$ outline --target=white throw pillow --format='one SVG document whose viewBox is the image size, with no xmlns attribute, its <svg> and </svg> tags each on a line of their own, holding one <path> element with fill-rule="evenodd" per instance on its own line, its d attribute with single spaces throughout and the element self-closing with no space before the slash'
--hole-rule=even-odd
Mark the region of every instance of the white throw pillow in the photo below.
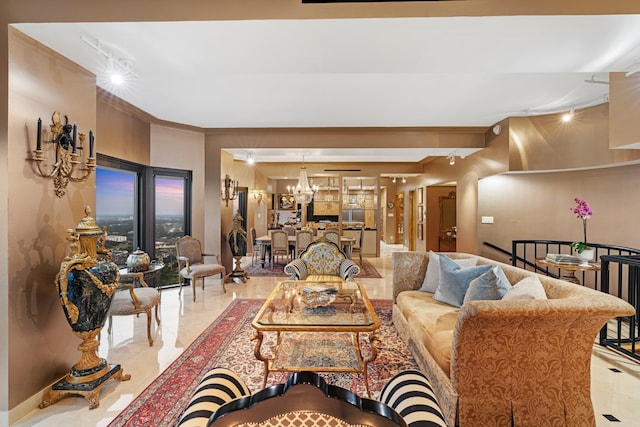
<svg viewBox="0 0 640 427">
<path fill-rule="evenodd" d="M 548 299 L 543 286 L 537 276 L 530 276 L 523 279 L 506 292 L 502 299 L 505 300 L 528 299 Z"/>
<path fill-rule="evenodd" d="M 422 286 L 419 290 L 432 293 L 435 293 L 440 283 L 440 261 L 439 254 L 429 250 L 429 262 Z M 468 258 L 452 259 L 455 262 L 461 267 L 464 268 L 472 267 L 476 265 L 477 259 L 473 257 Z"/>
</svg>

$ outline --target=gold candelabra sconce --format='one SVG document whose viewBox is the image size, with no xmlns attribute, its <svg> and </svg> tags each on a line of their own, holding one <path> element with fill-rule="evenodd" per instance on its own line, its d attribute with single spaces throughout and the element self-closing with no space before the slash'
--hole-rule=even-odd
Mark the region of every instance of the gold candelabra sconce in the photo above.
<svg viewBox="0 0 640 427">
<path fill-rule="evenodd" d="M 254 189 L 253 192 L 253 196 L 257 203 L 259 207 L 261 203 L 264 198 L 264 193 L 262 189 Z"/>
<path fill-rule="evenodd" d="M 236 200 L 238 196 L 238 181 L 230 178 L 228 174 L 226 174 L 223 183 L 221 192 L 222 200 L 225 201 L 225 206 L 228 207 L 229 201 Z"/>
<path fill-rule="evenodd" d="M 44 140 L 41 117 L 37 123 L 36 148 L 33 152 L 33 156 L 29 160 L 35 164 L 37 169 L 36 173 L 43 178 L 52 178 L 56 196 L 60 198 L 64 196 L 69 182 L 85 182 L 96 168 L 96 160 L 94 156 L 95 138 L 93 131 L 89 130 L 89 151 L 88 156 L 85 160 L 83 169 L 80 167 L 81 163 L 79 151 L 84 149 L 85 133 L 78 133 L 77 124 L 70 125 L 67 115 L 63 124 L 59 112 L 54 112 L 52 116 L 51 133 L 51 138 Z M 43 144 L 52 144 L 55 152 L 55 162 L 48 167 Z"/>
</svg>

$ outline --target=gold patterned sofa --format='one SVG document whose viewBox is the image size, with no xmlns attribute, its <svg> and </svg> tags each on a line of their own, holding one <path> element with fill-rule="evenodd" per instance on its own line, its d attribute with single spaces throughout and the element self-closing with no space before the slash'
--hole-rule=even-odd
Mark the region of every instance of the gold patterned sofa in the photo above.
<svg viewBox="0 0 640 427">
<path fill-rule="evenodd" d="M 596 426 L 590 392 L 590 368 L 592 348 L 597 333 L 607 321 L 617 316 L 629 316 L 634 314 L 633 306 L 616 297 L 485 258 L 461 253 L 446 253 L 457 264 L 461 258 L 475 258 L 476 266 L 489 265 L 492 271 L 499 265 L 508 281 L 505 287 L 512 288 L 524 279 L 541 283 L 547 299 L 477 300 L 465 302 L 458 308 L 434 299 L 435 293 L 418 290 L 429 282 L 424 278 L 430 262 L 430 254 L 422 252 L 393 252 L 393 323 L 408 344 L 420 367 L 431 381 L 449 426 L 475 427 L 492 426 L 568 426 L 575 427 Z"/>
<path fill-rule="evenodd" d="M 358 265 L 347 257 L 336 244 L 324 238 L 321 238 L 316 241 L 308 245 L 306 249 L 302 252 L 299 258 L 295 259 L 284 267 L 284 272 L 290 275 L 291 280 L 326 281 L 330 281 L 353 280 L 354 276 L 360 273 L 360 269 Z"/>
</svg>

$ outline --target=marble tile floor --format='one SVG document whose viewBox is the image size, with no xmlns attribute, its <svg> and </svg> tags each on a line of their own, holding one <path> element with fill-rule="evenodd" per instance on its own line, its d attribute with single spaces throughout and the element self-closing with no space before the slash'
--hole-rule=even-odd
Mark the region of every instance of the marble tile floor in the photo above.
<svg viewBox="0 0 640 427">
<path fill-rule="evenodd" d="M 54 425 L 73 427 L 106 426 L 210 324 L 234 298 L 265 298 L 280 278 L 253 277 L 244 284 L 227 283 L 227 294 L 223 293 L 218 279 L 207 279 L 204 291 L 198 286 L 196 303 L 192 302 L 192 288 L 183 288 L 182 294 L 178 296 L 178 288 L 162 289 L 161 323 L 159 327 L 153 324 L 154 345 L 149 347 L 146 337 L 146 316 L 115 317 L 112 335 L 108 335 L 105 328 L 102 333 L 100 356 L 105 358 L 111 363 L 119 363 L 132 377 L 130 381 L 123 382 L 109 381 L 100 393 L 100 407 L 89 411 L 87 401 L 81 397 L 68 397 L 45 409 L 36 409 L 43 396 L 39 394 L 12 411 L 10 425 L 24 427 L 29 426 L 48 427 Z M 611 351 L 595 345 L 592 360 L 592 398 L 596 415 L 597 427 L 614 426 L 627 427 L 640 426 L 640 365 Z M 380 258 L 368 258 L 384 278 L 362 280 L 371 299 L 391 298 L 391 251 L 403 249 L 400 245 L 383 246 Z M 244 260 L 242 264 L 252 262 L 250 257 Z"/>
</svg>

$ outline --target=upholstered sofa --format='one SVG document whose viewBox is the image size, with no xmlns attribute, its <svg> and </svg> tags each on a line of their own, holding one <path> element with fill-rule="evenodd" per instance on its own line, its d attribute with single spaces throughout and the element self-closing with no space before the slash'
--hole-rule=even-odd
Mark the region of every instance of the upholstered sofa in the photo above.
<svg viewBox="0 0 640 427">
<path fill-rule="evenodd" d="M 590 392 L 590 361 L 595 337 L 605 322 L 617 316 L 634 315 L 634 308 L 619 298 L 590 289 L 485 258 L 461 253 L 446 253 L 453 260 L 474 257 L 477 265 L 500 266 L 511 287 L 525 279 L 529 281 L 539 279 L 547 299 L 477 300 L 464 302 L 459 308 L 436 300 L 433 293 L 421 291 L 430 260 L 429 254 L 420 252 L 398 252 L 393 254 L 393 322 L 402 337 L 408 344 L 420 367 L 431 381 L 449 426 L 475 427 L 492 426 L 568 426 L 575 427 L 596 426 Z"/>
<path fill-rule="evenodd" d="M 301 253 L 300 257 L 295 259 L 284 267 L 284 272 L 290 275 L 291 280 L 324 281 L 330 281 L 353 280 L 354 276 L 360 273 L 360 269 L 358 265 L 347 257 L 336 244 L 323 238 L 321 238 L 316 241 L 308 245 L 306 249 Z"/>
<path fill-rule="evenodd" d="M 356 427 L 446 427 L 445 421 L 428 380 L 421 372 L 413 370 L 400 372 L 390 379 L 380 393 L 380 401 L 362 398 L 346 389 L 329 384 L 318 374 L 306 371 L 291 374 L 286 382 L 268 387 L 252 394 L 242 379 L 229 369 L 218 367 L 206 373 L 196 388 L 189 402 L 177 420 L 176 427 L 259 427 L 311 426 Z"/>
</svg>

